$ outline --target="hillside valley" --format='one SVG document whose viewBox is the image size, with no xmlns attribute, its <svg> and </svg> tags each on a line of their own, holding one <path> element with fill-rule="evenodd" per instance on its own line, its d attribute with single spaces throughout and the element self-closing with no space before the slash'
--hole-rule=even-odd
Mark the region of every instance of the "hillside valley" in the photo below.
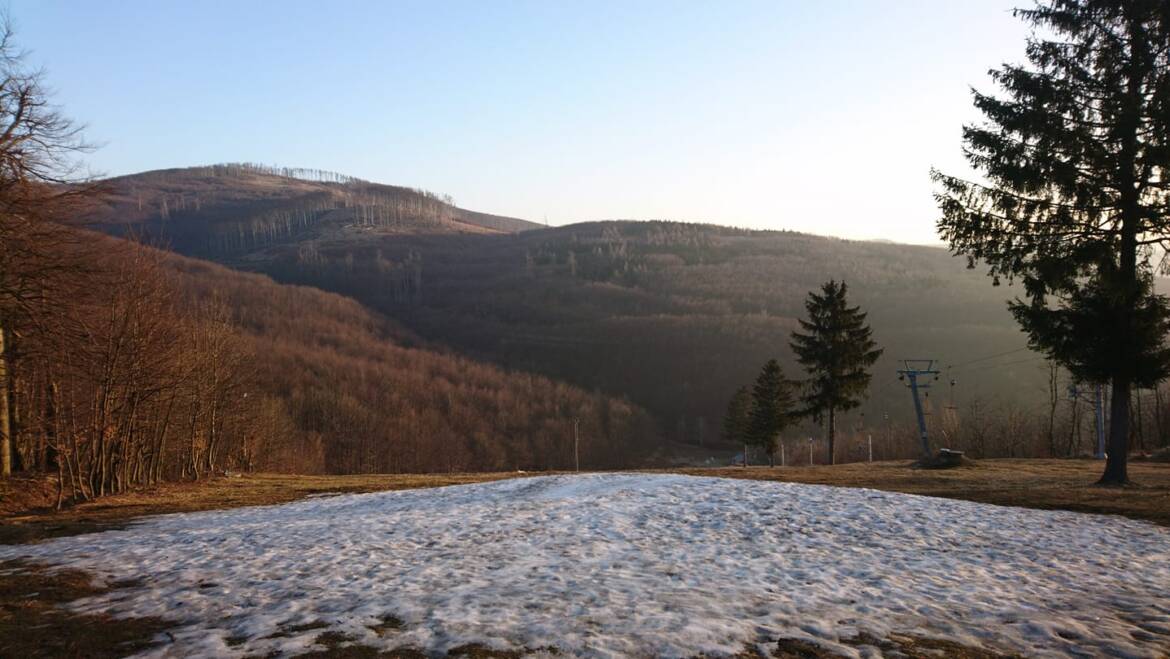
<svg viewBox="0 0 1170 659">
<path fill-rule="evenodd" d="M 888 453 L 913 452 L 910 396 L 895 375 L 902 359 L 934 358 L 943 372 L 926 399 L 930 425 L 955 444 L 970 411 L 1023 436 L 1030 413 L 1046 396 L 1046 364 L 1031 351 L 1004 306 L 1013 289 L 992 286 L 989 279 L 942 249 L 673 222 L 592 222 L 553 228 L 461 210 L 433 195 L 331 175 L 335 181 L 307 181 L 248 165 L 151 172 L 112 180 L 113 200 L 89 218 L 113 233 L 134 233 L 159 241 L 177 251 L 348 296 L 397 321 L 426 340 L 513 371 L 538 373 L 647 408 L 671 440 L 697 444 L 717 442 L 722 411 L 735 388 L 750 382 L 763 361 L 777 356 L 791 379 L 800 376 L 787 345 L 807 292 L 829 279 L 845 279 L 855 302 L 866 310 L 884 354 L 877 364 L 868 402 L 837 425 L 855 440 L 842 449 L 857 459 L 862 435 L 877 433 Z M 993 449 L 1008 454 L 1025 449 L 1010 445 Z"/>
</svg>

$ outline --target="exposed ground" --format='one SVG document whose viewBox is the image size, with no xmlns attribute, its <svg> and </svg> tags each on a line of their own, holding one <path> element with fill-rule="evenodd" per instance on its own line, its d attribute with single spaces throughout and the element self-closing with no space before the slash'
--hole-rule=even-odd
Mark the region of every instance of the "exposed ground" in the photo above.
<svg viewBox="0 0 1170 659">
<path fill-rule="evenodd" d="M 1092 485 L 1102 465 L 1094 461 L 1036 460 L 987 460 L 970 467 L 944 471 L 911 470 L 902 462 L 795 468 L 738 467 L 670 470 L 678 473 L 862 487 L 1006 505 L 1122 515 L 1170 527 L 1170 464 L 1133 463 L 1130 471 L 1136 485 L 1125 488 L 1100 488 Z M 135 518 L 150 515 L 278 503 L 334 492 L 372 492 L 497 480 L 518 474 L 496 474 L 325 476 L 256 475 L 220 479 L 203 485 L 171 484 L 150 493 L 132 493 L 55 512 L 29 509 L 52 504 L 52 487 L 17 481 L 0 488 L 0 509 L 9 513 L 0 518 L 0 544 L 20 543 L 122 527 Z M 31 572 L 0 564 L 0 656 L 119 656 L 141 649 L 165 632 L 166 622 L 151 618 L 137 618 L 112 624 L 102 617 L 76 615 L 62 610 L 60 604 L 107 590 L 89 583 L 86 574 L 75 570 L 50 574 L 36 569 Z M 911 657 L 944 656 L 995 657 L 1000 655 L 926 639 L 892 634 L 884 640 L 869 639 L 866 644 L 899 651 Z M 373 648 L 354 646 L 324 630 L 317 644 L 326 650 L 313 656 L 344 657 L 383 657 Z M 775 657 L 820 657 L 818 648 L 790 639 L 769 650 Z M 473 646 L 452 650 L 450 655 L 478 657 L 518 656 Z M 11 487 L 45 490 L 40 495 L 17 497 Z M 406 649 L 390 656 L 423 656 Z M 754 650 L 745 649 L 745 656 L 758 656 Z"/>
<path fill-rule="evenodd" d="M 944 470 L 911 469 L 906 461 L 897 461 L 794 468 L 738 467 L 673 469 L 674 473 L 868 488 L 1010 506 L 1104 514 L 1114 514 L 1170 526 L 1170 464 L 1132 461 L 1129 466 L 1131 485 L 1119 489 L 1094 486 L 1103 468 L 1102 461 L 1082 460 L 993 459 L 976 461 L 970 466 Z"/>
</svg>

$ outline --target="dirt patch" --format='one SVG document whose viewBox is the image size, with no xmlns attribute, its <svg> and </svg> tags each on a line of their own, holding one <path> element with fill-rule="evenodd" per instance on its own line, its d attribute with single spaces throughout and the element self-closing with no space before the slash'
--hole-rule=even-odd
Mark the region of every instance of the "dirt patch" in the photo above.
<svg viewBox="0 0 1170 659">
<path fill-rule="evenodd" d="M 95 586 L 87 573 L 75 570 L 49 570 L 42 566 L 20 561 L 0 562 L 0 657 L 121 657 L 150 648 L 159 643 L 155 639 L 172 624 L 159 618 L 114 619 L 105 615 L 78 615 L 67 610 L 62 605 L 80 598 L 96 595 L 111 590 Z"/>
<path fill-rule="evenodd" d="M 379 623 L 368 627 L 380 636 L 384 636 L 393 632 L 401 630 L 404 624 L 402 620 L 392 615 L 386 615 L 381 618 Z"/>
<path fill-rule="evenodd" d="M 419 659 L 434 656 L 414 648 L 399 648 L 387 651 L 363 645 L 344 645 L 348 640 L 344 635 L 329 632 L 320 636 L 315 640 L 318 644 L 326 646 L 323 650 L 297 656 L 319 659 L 370 659 L 374 658 Z M 518 659 L 536 654 L 536 651 L 526 649 L 516 650 L 497 650 L 478 644 L 467 644 L 452 649 L 445 655 L 450 658 L 469 659 Z M 542 655 L 559 654 L 553 647 L 539 651 Z"/>
<path fill-rule="evenodd" d="M 962 452 L 954 451 L 944 448 L 934 455 L 919 460 L 913 463 L 912 466 L 919 469 L 939 469 L 972 468 L 976 466 L 976 462 L 965 456 Z"/>
</svg>

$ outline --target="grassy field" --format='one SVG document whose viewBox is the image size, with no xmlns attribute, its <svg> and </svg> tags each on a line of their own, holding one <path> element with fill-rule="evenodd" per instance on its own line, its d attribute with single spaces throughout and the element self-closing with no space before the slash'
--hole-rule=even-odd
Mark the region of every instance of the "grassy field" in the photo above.
<svg viewBox="0 0 1170 659">
<path fill-rule="evenodd" d="M 1095 461 L 1049 460 L 986 460 L 967 467 L 941 471 L 914 470 L 904 462 L 790 468 L 738 467 L 663 470 L 672 473 L 870 488 L 1006 505 L 1124 515 L 1170 527 L 1170 464 L 1135 463 L 1131 467 L 1132 487 L 1103 489 L 1092 485 L 1102 465 Z M 489 481 L 534 474 L 496 473 L 486 474 L 321 476 L 255 475 L 218 479 L 204 484 L 170 484 L 153 491 L 112 497 L 62 510 L 23 510 L 0 517 L 0 543 L 33 542 L 47 538 L 118 528 L 141 516 L 287 502 L 312 495 L 410 489 Z M 48 572 L 33 564 L 0 564 L 0 656 L 45 657 L 74 656 L 96 657 L 119 656 L 147 647 L 151 638 L 166 631 L 167 623 L 159 619 L 110 620 L 101 616 L 78 616 L 63 610 L 60 605 L 101 591 L 77 570 Z M 997 656 L 977 650 L 908 637 L 894 637 L 867 641 L 911 657 L 948 656 L 976 658 Z M 411 649 L 380 656 L 371 648 L 341 646 L 329 638 L 320 639 L 327 657 L 425 656 Z M 820 657 L 815 647 L 795 642 L 780 642 L 773 654 L 780 657 Z M 464 647 L 452 652 L 453 657 L 513 657 L 524 653 L 498 652 L 478 647 Z M 0 490 L 0 499 L 13 509 L 22 499 Z"/>
</svg>

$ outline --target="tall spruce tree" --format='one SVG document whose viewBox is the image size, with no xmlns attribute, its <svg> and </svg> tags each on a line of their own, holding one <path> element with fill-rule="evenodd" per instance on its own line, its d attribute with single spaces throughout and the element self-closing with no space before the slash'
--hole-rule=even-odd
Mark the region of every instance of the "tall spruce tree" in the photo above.
<svg viewBox="0 0 1170 659">
<path fill-rule="evenodd" d="M 867 314 L 847 304 L 847 284 L 831 280 L 822 286 L 821 293 L 810 292 L 805 304 L 809 319 L 799 321 L 804 332 L 793 332 L 790 345 L 809 377 L 804 381 L 803 406 L 802 414 L 827 425 L 829 463 L 835 464 L 835 418 L 837 412 L 856 408 L 867 391 L 872 375 L 867 371 L 883 353 L 872 339 L 872 330 L 865 322 Z"/>
<path fill-rule="evenodd" d="M 1008 305 L 1029 337 L 1031 346 L 1067 368 L 1080 380 L 1112 384 L 1107 463 L 1101 484 L 1126 483 L 1131 387 L 1153 385 L 1170 374 L 1170 355 L 1164 343 L 1170 319 L 1168 299 L 1153 292 L 1154 256 L 1167 246 L 1170 213 L 1170 2 L 1153 0 L 1050 0 L 1014 14 L 1037 29 L 1026 47 L 1027 65 L 1006 65 L 990 72 L 1000 94 L 974 93 L 974 103 L 986 120 L 963 128 L 964 155 L 984 181 L 974 182 L 932 171 L 941 211 L 938 229 L 954 253 L 967 256 L 969 267 L 985 263 L 994 282 L 1020 280 L 1025 294 Z"/>
<path fill-rule="evenodd" d="M 753 387 L 751 406 L 747 435 L 751 444 L 761 446 L 769 458 L 770 464 L 774 463 L 774 456 L 779 435 L 790 423 L 795 408 L 791 382 L 786 379 L 777 360 L 772 359 L 765 364 Z"/>
<path fill-rule="evenodd" d="M 750 424 L 751 396 L 747 386 L 743 386 L 736 391 L 729 402 L 723 422 L 723 437 L 725 441 L 744 445 L 744 465 L 747 465 L 748 446 L 750 442 L 749 431 Z"/>
</svg>

